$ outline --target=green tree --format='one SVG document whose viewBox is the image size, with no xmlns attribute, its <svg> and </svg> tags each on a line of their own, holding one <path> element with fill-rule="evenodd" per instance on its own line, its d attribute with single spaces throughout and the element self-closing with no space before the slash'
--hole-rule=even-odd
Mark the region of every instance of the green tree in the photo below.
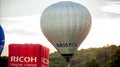
<svg viewBox="0 0 120 67">
<path fill-rule="evenodd" d="M 5 56 L 1 56 L 0 59 L 0 67 L 7 67 L 8 63 L 8 57 Z"/>
<path fill-rule="evenodd" d="M 120 47 L 117 49 L 116 49 L 115 53 L 112 53 L 106 63 L 106 67 L 120 67 Z"/>
<path fill-rule="evenodd" d="M 96 59 L 92 59 L 90 60 L 85 63 L 85 67 L 99 67 L 99 64 L 97 60 Z"/>
<path fill-rule="evenodd" d="M 64 67 L 65 65 L 65 61 L 63 57 L 57 52 L 53 53 L 51 53 L 50 56 L 50 67 Z"/>
<path fill-rule="evenodd" d="M 120 54 L 118 49 L 117 51 L 115 50 L 119 48 L 120 50 L 120 46 L 113 45 L 109 46 L 110 45 L 98 48 L 81 49 L 81 50 L 75 52 L 74 56 L 71 58 L 71 67 L 105 67 L 106 65 L 113 64 L 113 59 L 114 57 L 114 66 L 107 66 L 109 67 L 117 67 L 117 66 L 115 66 L 115 65 L 120 64 L 119 61 L 120 63 L 119 59 L 120 61 L 119 56 L 120 58 Z M 64 58 L 57 52 L 53 53 L 51 53 L 50 56 L 50 67 L 64 67 L 66 63 L 65 62 Z M 113 56 L 111 57 L 112 59 L 111 61 L 110 56 Z M 119 67 L 120 67 L 120 66 L 118 66 Z"/>
</svg>

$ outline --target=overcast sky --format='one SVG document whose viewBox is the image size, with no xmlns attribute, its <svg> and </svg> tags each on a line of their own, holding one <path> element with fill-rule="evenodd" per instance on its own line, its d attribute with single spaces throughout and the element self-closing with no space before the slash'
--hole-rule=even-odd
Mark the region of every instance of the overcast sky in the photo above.
<svg viewBox="0 0 120 67">
<path fill-rule="evenodd" d="M 64 0 L 0 0 L 0 23 L 3 28 L 5 32 L 5 45 L 7 45 L 13 43 L 38 43 L 43 45 L 49 48 L 50 48 L 51 52 L 54 52 L 55 50 L 55 49 L 47 40 L 42 33 L 40 27 L 40 17 L 43 10 L 48 6 L 52 4 Z M 83 48 L 96 47 L 101 47 L 108 44 L 113 44 L 120 45 L 120 0 L 67 0 L 70 1 L 77 2 L 87 7 L 91 14 L 92 18 L 92 27 L 89 34 L 85 40 L 84 41 L 79 48 L 79 49 Z M 3 55 L 7 55 L 6 50 L 7 52 L 7 48 L 6 46 L 3 52 Z"/>
</svg>

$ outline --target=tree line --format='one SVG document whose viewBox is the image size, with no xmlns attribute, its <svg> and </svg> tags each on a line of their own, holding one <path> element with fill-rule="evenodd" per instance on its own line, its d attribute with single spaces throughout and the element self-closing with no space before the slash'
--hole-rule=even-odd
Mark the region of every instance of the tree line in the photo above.
<svg viewBox="0 0 120 67">
<path fill-rule="evenodd" d="M 71 67 L 120 67 L 120 45 L 118 46 L 114 45 L 108 46 L 110 45 L 99 48 L 93 48 L 83 49 L 76 51 L 74 55 L 71 60 Z M 55 53 L 51 53 L 50 56 L 50 62 L 49 66 L 52 67 L 65 67 L 66 63 L 64 59 L 58 52 L 53 52 Z M 1 56 L 0 59 L 0 67 L 7 67 L 8 63 L 8 57 L 6 56 Z"/>
<path fill-rule="evenodd" d="M 118 46 L 114 45 L 108 46 L 110 45 L 99 48 L 95 48 L 83 49 L 76 51 L 74 55 L 71 60 L 71 67 L 120 67 L 120 45 Z M 57 52 L 53 52 L 55 53 L 51 53 L 50 56 L 50 67 L 62 67 L 62 66 L 64 67 L 66 63 L 65 62 L 64 58 Z"/>
</svg>

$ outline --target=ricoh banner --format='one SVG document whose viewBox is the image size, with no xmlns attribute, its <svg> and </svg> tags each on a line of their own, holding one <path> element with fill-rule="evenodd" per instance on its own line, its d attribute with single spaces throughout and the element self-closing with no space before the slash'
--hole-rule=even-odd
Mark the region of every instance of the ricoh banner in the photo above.
<svg viewBox="0 0 120 67">
<path fill-rule="evenodd" d="M 8 67 L 49 67 L 49 49 L 48 48 L 43 46 L 39 44 L 10 44 L 9 47 L 9 54 L 8 63 Z"/>
</svg>

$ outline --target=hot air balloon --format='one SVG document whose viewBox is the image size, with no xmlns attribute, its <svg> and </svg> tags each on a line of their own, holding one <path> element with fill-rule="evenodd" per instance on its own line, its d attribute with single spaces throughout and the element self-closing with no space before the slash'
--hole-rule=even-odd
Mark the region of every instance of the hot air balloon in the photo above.
<svg viewBox="0 0 120 67">
<path fill-rule="evenodd" d="M 43 34 L 45 35 L 48 40 L 59 52 L 66 60 L 66 62 L 70 62 L 70 58 L 72 57 L 74 53 L 86 37 L 88 34 L 90 30 L 91 26 L 91 16 L 87 8 L 82 5 L 81 4 L 69 1 L 61 1 L 63 2 L 59 2 L 51 5 L 46 8 L 43 12 L 41 16 L 41 18 L 40 23 Z"/>
<path fill-rule="evenodd" d="M 4 32 L 0 24 L 0 55 L 1 55 L 4 45 L 4 41 L 5 37 L 4 36 Z"/>
</svg>

